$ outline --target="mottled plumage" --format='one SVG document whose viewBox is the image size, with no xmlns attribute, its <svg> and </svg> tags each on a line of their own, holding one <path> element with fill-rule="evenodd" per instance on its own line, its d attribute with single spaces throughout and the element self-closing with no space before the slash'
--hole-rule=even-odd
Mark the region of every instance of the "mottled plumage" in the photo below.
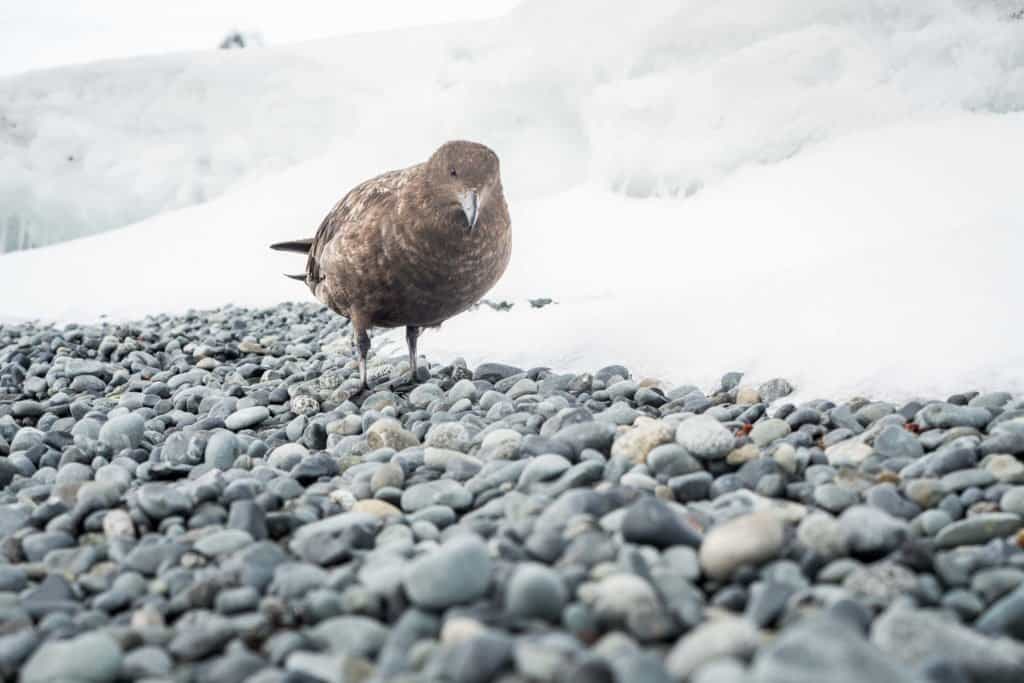
<svg viewBox="0 0 1024 683">
<path fill-rule="evenodd" d="M 308 253 L 304 280 L 316 297 L 331 309 L 351 319 L 359 352 L 364 386 L 366 381 L 365 360 L 370 345 L 367 330 L 373 327 L 406 327 L 413 378 L 416 374 L 416 341 L 420 328 L 435 326 L 472 306 L 497 282 L 508 264 L 511 251 L 510 218 L 502 190 L 497 154 L 482 144 L 454 140 L 441 146 L 426 162 L 380 175 L 356 186 L 327 214 L 313 239 L 274 244 L 271 248 Z"/>
</svg>

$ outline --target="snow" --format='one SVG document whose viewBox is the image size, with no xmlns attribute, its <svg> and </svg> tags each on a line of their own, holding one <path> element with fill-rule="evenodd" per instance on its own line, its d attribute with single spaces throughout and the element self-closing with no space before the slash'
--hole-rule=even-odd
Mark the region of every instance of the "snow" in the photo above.
<svg viewBox="0 0 1024 683">
<path fill-rule="evenodd" d="M 1015 154 L 1024 138 L 1024 22 L 1008 21 L 1011 5 L 928 0 L 911 5 L 874 1 L 731 3 L 694 1 L 639 4 L 623 16 L 617 3 L 528 2 L 500 20 L 337 39 L 233 54 L 172 55 L 51 71 L 0 81 L 0 115 L 32 129 L 20 139 L 0 127 L 0 226 L 14 216 L 45 240 L 59 223 L 74 235 L 103 227 L 103 233 L 0 257 L 0 288 L 7 293 L 0 317 L 80 321 L 234 304 L 259 305 L 311 298 L 304 286 L 278 274 L 302 270 L 301 258 L 265 249 L 271 241 L 311 235 L 325 212 L 354 183 L 379 171 L 420 161 L 443 139 L 465 137 L 490 143 L 500 154 L 514 225 L 513 264 L 489 297 L 516 303 L 509 313 L 479 307 L 424 335 L 420 350 L 434 360 L 490 360 L 579 371 L 621 361 L 637 374 L 712 388 L 725 370 L 744 370 L 753 381 L 785 375 L 803 396 L 904 398 L 974 389 L 1024 390 L 1024 322 L 1014 304 L 1024 288 L 1024 206 Z M 48 159 L 76 144 L 84 166 L 58 171 Z M 534 310 L 525 299 L 551 296 L 557 303 Z M 565 41 L 569 20 L 580 39 Z"/>
<path fill-rule="evenodd" d="M 188 50 L 213 50 L 231 30 L 258 35 L 274 44 L 405 27 L 500 16 L 519 0 L 376 0 L 372 2 L 325 2 L 321 0 L 291 0 L 285 4 L 276 0 L 177 0 L 173 2 L 141 2 L 134 0 L 36 0 L 29 2 L 7 2 L 0 4 L 0 75 L 98 60 Z"/>
</svg>

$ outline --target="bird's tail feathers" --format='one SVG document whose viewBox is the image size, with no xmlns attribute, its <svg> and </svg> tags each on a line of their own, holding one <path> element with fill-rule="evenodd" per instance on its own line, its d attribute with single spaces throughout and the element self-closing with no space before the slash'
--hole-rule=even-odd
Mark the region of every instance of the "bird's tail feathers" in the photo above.
<svg viewBox="0 0 1024 683">
<path fill-rule="evenodd" d="M 312 243 L 312 238 L 304 239 L 280 242 L 270 245 L 271 249 L 279 251 L 291 252 L 305 254 L 309 253 Z"/>
</svg>

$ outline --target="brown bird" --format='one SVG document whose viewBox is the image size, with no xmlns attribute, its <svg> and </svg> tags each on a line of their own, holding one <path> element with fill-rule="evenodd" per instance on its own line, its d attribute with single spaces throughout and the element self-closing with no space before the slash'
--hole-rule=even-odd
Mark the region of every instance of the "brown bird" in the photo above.
<svg viewBox="0 0 1024 683">
<path fill-rule="evenodd" d="M 371 345 L 368 329 L 405 326 L 412 380 L 417 380 L 417 339 L 422 328 L 436 326 L 474 305 L 497 281 L 506 269 L 511 253 L 510 217 L 503 193 L 497 154 L 482 144 L 466 141 L 449 141 L 436 150 L 427 161 L 403 169 L 390 171 L 357 185 L 327 214 L 313 238 L 273 244 L 271 249 L 308 254 L 305 275 L 288 275 L 303 281 L 323 304 L 352 321 L 363 389 L 367 387 L 366 359 Z"/>
</svg>

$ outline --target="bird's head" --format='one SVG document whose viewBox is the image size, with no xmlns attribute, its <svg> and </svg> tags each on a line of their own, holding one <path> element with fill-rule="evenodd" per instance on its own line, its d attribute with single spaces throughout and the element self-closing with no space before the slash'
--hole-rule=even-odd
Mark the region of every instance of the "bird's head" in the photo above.
<svg viewBox="0 0 1024 683">
<path fill-rule="evenodd" d="M 428 161 L 428 166 L 431 182 L 444 202 L 456 211 L 461 211 L 465 218 L 467 230 L 473 231 L 487 202 L 493 197 L 500 184 L 499 160 L 496 154 L 485 145 L 467 141 L 449 141 L 437 149 Z"/>
</svg>

